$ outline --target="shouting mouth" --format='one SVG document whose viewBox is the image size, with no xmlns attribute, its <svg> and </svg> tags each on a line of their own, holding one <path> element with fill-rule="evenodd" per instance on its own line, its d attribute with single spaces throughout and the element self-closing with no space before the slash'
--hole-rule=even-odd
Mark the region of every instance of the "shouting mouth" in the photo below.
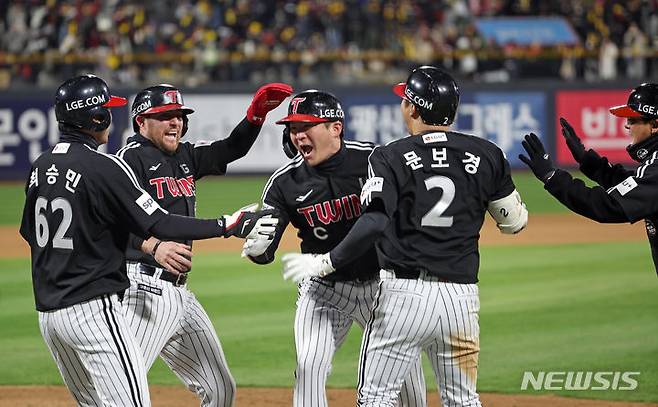
<svg viewBox="0 0 658 407">
<path fill-rule="evenodd" d="M 300 144 L 299 147 L 300 152 L 301 152 L 303 157 L 309 157 L 313 150 L 313 146 L 312 145 L 304 144 Z"/>
</svg>

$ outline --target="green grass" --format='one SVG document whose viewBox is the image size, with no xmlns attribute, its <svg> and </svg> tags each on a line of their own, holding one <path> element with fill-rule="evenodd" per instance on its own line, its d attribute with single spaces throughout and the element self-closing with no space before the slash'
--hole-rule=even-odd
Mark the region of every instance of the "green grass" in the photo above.
<svg viewBox="0 0 658 407">
<path fill-rule="evenodd" d="M 226 213 L 231 213 L 235 210 L 247 204 L 254 202 L 260 202 L 262 190 L 268 178 L 263 176 L 242 176 L 238 177 L 208 177 L 201 180 L 197 183 L 197 216 L 202 217 L 216 217 Z M 541 213 L 546 212 L 569 212 L 558 201 L 553 198 L 543 189 L 543 185 L 529 172 L 514 172 L 513 177 L 514 181 L 529 209 L 533 212 Z M 0 209 L 0 225 L 19 225 L 24 202 L 23 183 L 12 183 L 10 184 L 0 184 L 0 189 L 3 199 Z"/>
<path fill-rule="evenodd" d="M 520 392 L 523 371 L 639 371 L 639 388 L 633 391 L 565 391 L 557 393 L 565 396 L 638 401 L 658 401 L 658 320 L 655 315 L 658 308 L 656 278 L 646 244 L 630 243 L 612 243 L 559 246 L 490 247 L 482 248 L 481 292 L 481 350 L 479 380 L 479 391 L 536 394 L 535 390 Z M 292 330 L 296 296 L 296 287 L 281 280 L 279 263 L 261 267 L 243 260 L 236 254 L 196 255 L 190 287 L 206 308 L 222 341 L 231 370 L 240 386 L 292 386 L 295 356 Z M 60 384 L 61 380 L 40 335 L 33 305 L 28 260 L 0 260 L 3 282 L 0 286 L 0 324 L 4 332 L 0 339 L 0 359 L 4 368 L 0 372 L 0 384 Z M 356 327 L 336 356 L 329 382 L 330 387 L 354 387 L 361 331 Z M 179 384 L 177 380 L 160 361 L 150 371 L 150 382 L 156 384 Z M 429 367 L 425 364 L 428 385 L 435 389 L 433 376 Z"/>
<path fill-rule="evenodd" d="M 639 388 L 633 391 L 557 392 L 566 396 L 639 401 L 658 401 L 658 318 L 654 317 L 658 306 L 656 279 L 646 243 L 613 243 L 562 246 L 486 247 L 482 249 L 481 291 L 481 349 L 479 379 L 479 391 L 518 393 L 524 371 L 640 371 Z M 293 324 L 296 295 L 296 287 L 281 280 L 279 263 L 260 267 L 243 260 L 236 254 L 196 255 L 190 287 L 207 309 L 222 341 L 230 367 L 240 386 L 292 386 L 294 366 Z M 0 286 L 0 324 L 3 328 L 0 338 L 0 384 L 62 384 L 59 375 L 39 332 L 30 280 L 29 259 L 0 260 L 3 282 Z M 217 177 L 198 182 L 198 216 L 213 217 L 230 212 L 250 202 L 258 202 L 267 177 Z M 329 383 L 330 387 L 355 387 L 361 329 L 355 326 L 346 342 L 335 357 Z M 530 172 L 515 172 L 512 177 L 530 211 L 534 213 L 569 212 L 547 193 Z M 4 197 L 0 212 L 0 224 L 15 225 L 19 224 L 23 201 L 23 184 L 2 184 L 0 190 Z M 178 380 L 159 360 L 150 371 L 150 382 L 157 384 L 178 384 Z M 433 374 L 425 360 L 425 371 L 430 388 L 435 388 Z M 528 389 L 527 394 L 541 393 Z"/>
</svg>

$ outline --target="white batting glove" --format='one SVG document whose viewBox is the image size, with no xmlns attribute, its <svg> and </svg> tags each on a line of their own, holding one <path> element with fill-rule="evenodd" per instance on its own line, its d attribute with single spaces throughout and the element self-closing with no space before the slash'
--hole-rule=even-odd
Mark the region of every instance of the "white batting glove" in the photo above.
<svg viewBox="0 0 658 407">
<path fill-rule="evenodd" d="M 309 277 L 323 277 L 334 272 L 335 270 L 330 259 L 329 253 L 321 254 L 311 254 L 287 253 L 282 256 L 283 270 L 283 276 L 284 280 L 292 280 L 296 284 Z"/>
<path fill-rule="evenodd" d="M 259 224 L 263 226 L 261 233 L 271 234 L 273 236 L 278 219 L 276 216 L 277 211 L 272 209 L 256 210 L 259 204 L 255 203 L 241 208 L 231 215 L 224 215 L 218 220 L 224 227 L 223 237 L 235 236 L 239 238 L 257 237 L 258 233 L 254 232 L 255 227 Z"/>
<path fill-rule="evenodd" d="M 273 242 L 276 231 L 276 227 L 278 223 L 278 219 L 273 217 L 272 215 L 268 215 L 261 218 L 257 221 L 256 225 L 247 237 L 243 246 L 242 257 L 248 257 L 246 256 L 256 257 L 262 255 Z"/>
</svg>

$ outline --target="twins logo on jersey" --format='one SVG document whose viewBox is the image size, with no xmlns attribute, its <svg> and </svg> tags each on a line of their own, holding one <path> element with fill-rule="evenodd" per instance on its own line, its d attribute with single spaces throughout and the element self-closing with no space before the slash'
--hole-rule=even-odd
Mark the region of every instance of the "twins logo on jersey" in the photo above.
<svg viewBox="0 0 658 407">
<path fill-rule="evenodd" d="M 340 221 L 344 218 L 349 220 L 360 216 L 361 212 L 361 206 L 359 198 L 355 193 L 335 199 L 329 200 L 303 207 L 297 208 L 297 212 L 304 215 L 307 222 L 310 227 L 315 227 L 316 220 L 320 223 L 326 225 Z"/>
<path fill-rule="evenodd" d="M 191 175 L 184 178 L 177 179 L 172 177 L 159 177 L 149 179 L 149 185 L 155 185 L 157 199 L 164 199 L 165 186 L 170 195 L 174 197 L 183 196 L 190 197 L 195 195 L 195 190 L 194 177 Z"/>
</svg>

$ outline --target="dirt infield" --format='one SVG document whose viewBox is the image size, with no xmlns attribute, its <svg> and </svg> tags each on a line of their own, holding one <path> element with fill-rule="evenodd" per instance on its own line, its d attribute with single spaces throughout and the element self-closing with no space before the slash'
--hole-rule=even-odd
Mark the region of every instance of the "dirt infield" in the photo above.
<svg viewBox="0 0 658 407">
<path fill-rule="evenodd" d="M 601 401 L 548 396 L 507 395 L 499 394 L 481 394 L 482 403 L 487 407 L 658 407 L 658 404 Z M 70 406 L 74 404 L 73 400 L 67 391 L 63 386 L 0 386 L 0 407 L 33 407 L 40 406 L 59 407 Z M 251 407 L 289 407 L 292 403 L 292 390 L 279 388 L 250 388 L 240 387 L 237 392 L 236 407 L 246 406 Z M 153 406 L 164 407 L 198 406 L 198 400 L 182 386 L 150 386 Z M 333 407 L 351 407 L 355 405 L 355 391 L 347 389 L 328 389 L 329 405 Z M 439 406 L 438 395 L 432 392 L 427 403 L 432 406 Z"/>
<path fill-rule="evenodd" d="M 541 215 L 531 215 L 527 229 L 518 235 L 503 235 L 497 229 L 493 221 L 488 217 L 482 230 L 480 243 L 484 246 L 507 245 L 546 244 L 592 243 L 616 241 L 637 241 L 646 239 L 643 222 L 639 222 L 634 225 L 622 224 L 600 224 L 574 214 L 543 214 Z M 17 226 L 5 226 L 0 228 L 0 258 L 17 257 L 29 257 L 29 250 L 27 245 L 19 235 Z M 240 253 L 242 244 L 242 239 L 212 239 L 194 242 L 195 253 L 226 252 Z M 293 229 L 289 227 L 280 245 L 280 250 L 293 251 L 299 251 L 298 239 Z"/>
</svg>

